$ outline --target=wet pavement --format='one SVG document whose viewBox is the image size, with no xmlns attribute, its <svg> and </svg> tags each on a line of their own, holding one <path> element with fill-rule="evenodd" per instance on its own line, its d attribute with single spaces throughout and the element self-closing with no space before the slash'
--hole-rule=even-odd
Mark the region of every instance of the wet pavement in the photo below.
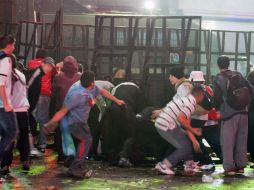
<svg viewBox="0 0 254 190">
<path fill-rule="evenodd" d="M 174 176 L 157 175 L 153 169 L 152 165 L 143 167 L 124 168 L 112 167 L 109 166 L 105 163 L 97 161 L 88 161 L 89 168 L 93 170 L 91 178 L 79 179 L 70 178 L 66 173 L 66 168 L 62 165 L 58 165 L 56 162 L 56 155 L 49 150 L 47 150 L 44 158 L 39 158 L 31 160 L 33 163 L 29 172 L 27 173 L 23 173 L 19 164 L 18 157 L 16 157 L 11 170 L 11 175 L 1 178 L 0 189 L 11 189 L 24 190 L 28 189 L 51 190 L 65 189 L 76 190 L 135 190 L 151 189 L 152 190 L 162 189 L 185 190 L 203 190 L 207 189 L 226 190 L 236 190 L 240 189 L 247 190 L 254 190 L 254 170 L 247 167 L 244 174 L 231 177 L 224 177 L 221 165 L 216 165 L 216 171 L 210 174 L 201 172 L 195 173 L 194 175 L 178 174 Z"/>
</svg>

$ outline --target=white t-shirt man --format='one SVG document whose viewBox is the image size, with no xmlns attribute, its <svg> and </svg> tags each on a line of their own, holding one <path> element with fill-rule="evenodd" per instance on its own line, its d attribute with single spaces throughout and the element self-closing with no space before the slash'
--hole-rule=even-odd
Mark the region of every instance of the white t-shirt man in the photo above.
<svg viewBox="0 0 254 190">
<path fill-rule="evenodd" d="M 9 103 L 10 105 L 11 103 L 10 97 L 11 93 L 12 81 L 11 77 L 12 67 L 12 63 L 10 58 L 8 57 L 6 57 L 0 60 L 0 86 L 2 86 L 4 85 L 5 87 L 7 99 Z M 2 99 L 0 97 L 0 108 L 4 108 Z"/>
</svg>

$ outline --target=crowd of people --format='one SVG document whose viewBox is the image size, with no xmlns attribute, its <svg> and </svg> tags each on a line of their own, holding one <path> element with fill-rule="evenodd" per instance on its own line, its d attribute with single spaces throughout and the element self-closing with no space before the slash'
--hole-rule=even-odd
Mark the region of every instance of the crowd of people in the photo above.
<svg viewBox="0 0 254 190">
<path fill-rule="evenodd" d="M 8 175 L 13 159 L 13 148 L 18 148 L 20 155 L 20 162 L 24 171 L 29 171 L 31 164 L 30 159 L 34 157 L 43 157 L 47 146 L 47 135 L 53 135 L 54 139 L 53 147 L 58 157 L 58 163 L 68 167 L 67 173 L 71 176 L 80 177 L 87 175 L 90 171 L 87 165 L 87 159 L 102 157 L 111 164 L 121 167 L 132 167 L 137 159 L 138 151 L 139 133 L 142 133 L 142 124 L 151 126 L 148 130 L 153 137 L 158 138 L 166 145 L 155 166 L 156 171 L 163 174 L 174 175 L 176 171 L 176 166 L 183 165 L 186 172 L 193 172 L 200 170 L 214 170 L 215 166 L 203 140 L 205 139 L 217 156 L 222 161 L 225 175 L 234 175 L 238 173 L 243 173 L 248 161 L 247 156 L 248 151 L 253 160 L 253 145 L 251 137 L 253 130 L 250 114 L 253 106 L 252 98 L 253 86 L 253 77 L 250 73 L 247 81 L 239 72 L 229 70 L 230 60 L 228 56 L 219 56 L 217 62 L 220 72 L 216 76 L 213 84 L 206 84 L 203 71 L 193 71 L 186 77 L 184 66 L 174 66 L 169 72 L 169 81 L 175 88 L 175 94 L 165 107 L 161 108 L 148 107 L 140 87 L 132 81 L 126 81 L 119 79 L 124 77 L 124 70 L 116 70 L 115 77 L 120 77 L 114 81 L 109 75 L 102 80 L 95 80 L 95 73 L 88 70 L 82 71 L 75 57 L 71 56 L 65 57 L 61 63 L 56 64 L 53 58 L 49 56 L 45 49 L 39 49 L 36 54 L 36 58 L 28 61 L 25 65 L 12 53 L 15 49 L 15 38 L 10 35 L 0 36 L 0 166 L 0 175 Z M 158 149 L 163 148 L 158 141 L 156 145 Z M 146 136 L 140 136 L 144 140 Z"/>
</svg>

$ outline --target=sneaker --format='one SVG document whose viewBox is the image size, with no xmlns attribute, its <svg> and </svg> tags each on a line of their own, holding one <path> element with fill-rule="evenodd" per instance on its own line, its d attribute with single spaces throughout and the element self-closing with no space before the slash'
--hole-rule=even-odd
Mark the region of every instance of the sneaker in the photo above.
<svg viewBox="0 0 254 190">
<path fill-rule="evenodd" d="M 80 160 L 82 161 L 74 161 L 67 171 L 67 174 L 71 176 L 71 177 L 80 178 L 85 178 L 83 177 L 89 178 L 92 174 L 92 170 L 89 170 L 86 165 L 84 161 Z"/>
<path fill-rule="evenodd" d="M 84 177 L 86 178 L 90 178 L 92 176 L 93 172 L 93 170 L 89 170 L 85 172 Z"/>
<path fill-rule="evenodd" d="M 206 171 L 215 171 L 215 165 L 213 164 L 209 164 L 205 165 L 202 165 L 200 168 L 201 170 Z"/>
<path fill-rule="evenodd" d="M 43 155 L 39 150 L 34 147 L 34 149 L 33 147 L 30 151 L 30 156 L 33 157 L 42 157 Z"/>
<path fill-rule="evenodd" d="M 118 163 L 118 166 L 121 167 L 126 168 L 134 166 L 133 165 L 129 160 L 128 158 L 122 157 L 121 157 Z"/>
<path fill-rule="evenodd" d="M 39 146 L 38 149 L 41 153 L 45 153 L 46 149 L 46 146 Z"/>
<path fill-rule="evenodd" d="M 65 161 L 67 157 L 63 155 L 58 155 L 57 160 L 57 164 L 64 164 Z"/>
<path fill-rule="evenodd" d="M 3 178 L 1 176 L 0 179 L 0 184 L 2 184 L 7 181 Z"/>
<path fill-rule="evenodd" d="M 174 175 L 175 174 L 174 171 L 173 171 L 168 167 L 164 164 L 160 162 L 158 162 L 155 167 L 155 168 L 159 173 L 169 175 Z"/>
<path fill-rule="evenodd" d="M 236 173 L 240 174 L 244 174 L 244 168 L 238 168 L 236 172 Z"/>
<path fill-rule="evenodd" d="M 74 156 L 69 156 L 65 159 L 64 164 L 64 166 L 68 168 L 71 166 L 75 158 Z"/>
<path fill-rule="evenodd" d="M 235 176 L 236 174 L 236 172 L 234 171 L 224 171 L 224 175 L 227 176 Z"/>
<path fill-rule="evenodd" d="M 30 163 L 28 159 L 26 162 L 25 160 L 22 164 L 22 170 L 25 171 L 29 171 L 30 169 Z"/>
<path fill-rule="evenodd" d="M 184 171 L 188 173 L 191 172 L 189 173 L 195 172 L 193 173 L 198 172 L 200 171 L 199 162 L 195 162 L 192 160 L 188 160 L 190 161 L 185 161 L 184 166 Z"/>
</svg>

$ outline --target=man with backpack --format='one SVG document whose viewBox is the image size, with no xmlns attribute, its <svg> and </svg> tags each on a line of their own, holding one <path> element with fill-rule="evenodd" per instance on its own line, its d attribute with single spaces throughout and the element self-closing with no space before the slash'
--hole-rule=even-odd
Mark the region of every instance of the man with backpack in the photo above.
<svg viewBox="0 0 254 190">
<path fill-rule="evenodd" d="M 217 60 L 217 64 L 219 68 L 220 72 L 216 77 L 214 83 L 214 103 L 216 108 L 220 111 L 221 119 L 221 144 L 223 159 L 223 167 L 225 171 L 225 175 L 232 176 L 238 173 L 244 173 L 244 169 L 246 165 L 247 161 L 247 145 L 248 123 L 248 109 L 250 101 L 250 95 L 253 90 L 251 85 L 239 72 L 233 71 L 229 69 L 230 60 L 229 57 L 222 55 Z"/>
</svg>

